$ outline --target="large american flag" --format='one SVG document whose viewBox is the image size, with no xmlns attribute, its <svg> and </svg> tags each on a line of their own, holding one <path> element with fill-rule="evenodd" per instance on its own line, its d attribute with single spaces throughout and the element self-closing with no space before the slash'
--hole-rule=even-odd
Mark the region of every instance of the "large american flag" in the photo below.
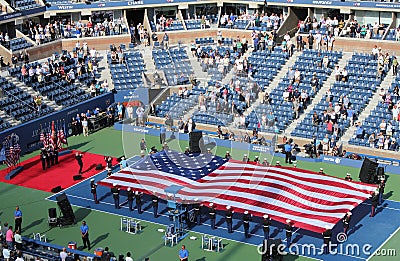
<svg viewBox="0 0 400 261">
<path fill-rule="evenodd" d="M 144 157 L 139 161 L 103 180 L 98 184 L 111 187 L 115 183 L 123 189 L 130 188 L 150 194 L 156 192 L 163 195 L 164 200 L 167 196 L 163 190 L 175 184 L 182 187 L 176 195 L 179 201 L 192 202 L 197 199 L 204 204 L 214 203 L 218 209 L 224 209 L 229 205 L 237 212 L 250 211 L 253 215 L 260 216 L 267 214 L 276 221 L 283 222 L 287 219 L 293 220 L 295 227 L 317 232 L 325 231 L 325 226 L 332 228 L 348 212 L 370 197 L 371 192 L 377 190 L 375 185 L 347 181 L 334 177 L 296 168 L 282 167 L 266 167 L 252 162 L 248 163 L 206 154 L 186 154 L 174 151 L 163 151 Z"/>
</svg>

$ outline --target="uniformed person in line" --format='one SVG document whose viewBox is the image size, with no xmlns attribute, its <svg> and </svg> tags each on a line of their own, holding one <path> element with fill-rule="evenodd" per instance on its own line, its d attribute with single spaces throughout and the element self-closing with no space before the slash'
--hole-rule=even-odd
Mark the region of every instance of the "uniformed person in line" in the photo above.
<svg viewBox="0 0 400 261">
<path fill-rule="evenodd" d="M 162 148 L 162 150 L 167 151 L 169 150 L 169 146 L 168 146 L 167 142 L 164 142 Z"/>
<path fill-rule="evenodd" d="M 271 219 L 266 213 L 264 216 L 263 214 L 262 226 L 264 234 L 264 239 L 267 240 L 269 239 L 270 227 L 271 223 Z"/>
<path fill-rule="evenodd" d="M 97 198 L 97 184 L 95 183 L 95 179 L 92 178 L 90 181 L 91 193 L 92 193 L 95 204 L 98 204 L 99 202 Z"/>
<path fill-rule="evenodd" d="M 371 210 L 370 217 L 374 217 L 376 208 L 377 208 L 379 201 L 379 188 L 378 190 L 371 193 Z"/>
<path fill-rule="evenodd" d="M 285 227 L 286 233 L 286 238 L 287 248 L 289 248 L 291 244 L 293 230 L 293 226 L 291 221 L 292 220 L 288 219 L 287 218 Z"/>
<path fill-rule="evenodd" d="M 128 188 L 127 189 L 127 194 L 128 206 L 130 211 L 133 211 L 133 207 L 134 193 L 130 187 Z"/>
<path fill-rule="evenodd" d="M 107 177 L 110 177 L 112 175 L 112 171 L 111 168 L 106 167 L 108 168 L 106 168 L 107 172 Z"/>
<path fill-rule="evenodd" d="M 116 183 L 114 183 L 112 189 L 111 187 L 111 192 L 113 196 L 115 207 L 117 209 L 121 208 L 120 207 L 119 200 L 120 189 L 118 188 Z"/>
<path fill-rule="evenodd" d="M 325 228 L 326 230 L 322 233 L 324 245 L 324 250 L 325 254 L 329 254 L 330 252 L 331 239 L 332 235 L 332 230 L 326 224 Z"/>
<path fill-rule="evenodd" d="M 352 181 L 353 180 L 350 173 L 347 173 L 345 179 L 347 181 Z"/>
<path fill-rule="evenodd" d="M 259 163 L 260 162 L 259 157 L 260 156 L 255 156 L 254 162 L 257 163 Z"/>
<path fill-rule="evenodd" d="M 52 156 L 50 152 L 51 150 L 49 145 L 46 149 L 47 158 L 46 156 L 47 169 L 48 168 L 52 167 L 51 166 L 51 158 Z"/>
<path fill-rule="evenodd" d="M 250 238 L 249 227 L 250 229 L 250 222 L 252 218 L 252 216 L 247 210 L 243 212 L 245 213 L 244 214 L 242 220 L 243 218 L 243 224 L 245 236 L 246 238 Z"/>
<path fill-rule="evenodd" d="M 199 225 L 201 224 L 201 206 L 199 202 L 198 203 L 198 198 L 195 198 L 194 201 L 193 207 L 194 211 L 196 224 Z"/>
<path fill-rule="evenodd" d="M 41 148 L 40 157 L 43 171 L 44 170 L 46 170 L 47 152 L 45 148 Z"/>
<path fill-rule="evenodd" d="M 54 158 L 55 164 L 59 164 L 59 149 L 56 147 L 54 150 Z"/>
<path fill-rule="evenodd" d="M 190 150 L 189 147 L 186 147 L 184 153 L 185 155 L 189 155 L 190 154 Z"/>
<path fill-rule="evenodd" d="M 280 161 L 276 161 L 276 165 L 274 166 L 281 166 L 280 163 Z"/>
<path fill-rule="evenodd" d="M 244 154 L 242 161 L 246 163 L 249 162 L 249 159 L 247 154 Z"/>
<path fill-rule="evenodd" d="M 52 145 L 50 148 L 49 146 L 50 153 L 50 157 L 51 165 L 54 166 L 55 164 L 55 159 L 54 148 Z"/>
<path fill-rule="evenodd" d="M 207 153 L 208 155 L 212 155 L 212 152 L 210 148 L 207 148 Z"/>
<path fill-rule="evenodd" d="M 379 199 L 378 203 L 381 204 L 383 203 L 383 196 L 385 188 L 386 182 L 385 176 L 382 176 L 380 180 L 379 187 L 378 185 L 379 195 Z"/>
<path fill-rule="evenodd" d="M 233 217 L 233 213 L 235 213 L 231 210 L 231 206 L 227 206 L 226 208 L 225 217 L 227 225 L 228 233 L 233 233 L 232 221 Z"/>
<path fill-rule="evenodd" d="M 138 210 L 138 213 L 141 214 L 142 212 L 142 193 L 141 193 L 138 191 L 136 191 L 135 194 L 136 206 Z"/>
<path fill-rule="evenodd" d="M 268 158 L 264 158 L 264 161 L 262 163 L 263 166 L 269 166 L 270 165 L 267 159 Z"/>
<path fill-rule="evenodd" d="M 154 192 L 152 196 L 152 200 L 153 212 L 155 218 L 159 217 L 158 216 L 158 205 L 159 199 L 156 193 Z"/>
<path fill-rule="evenodd" d="M 227 159 L 231 159 L 232 158 L 229 151 L 226 151 L 225 158 Z"/>
<path fill-rule="evenodd" d="M 348 211 L 350 212 L 347 212 L 342 221 L 343 221 L 344 234 L 345 233 L 346 235 L 349 228 L 352 214 L 352 212 Z"/>
<path fill-rule="evenodd" d="M 325 174 L 323 168 L 320 168 L 319 173 L 320 174 Z"/>
<path fill-rule="evenodd" d="M 211 229 L 215 229 L 215 228 L 216 212 L 215 207 L 213 203 L 210 203 L 209 206 L 209 216 L 211 224 Z"/>
</svg>

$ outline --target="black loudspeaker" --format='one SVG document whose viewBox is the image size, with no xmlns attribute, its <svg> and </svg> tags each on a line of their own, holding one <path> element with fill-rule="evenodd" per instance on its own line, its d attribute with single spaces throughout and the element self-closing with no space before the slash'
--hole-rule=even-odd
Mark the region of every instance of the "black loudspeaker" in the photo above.
<svg viewBox="0 0 400 261">
<path fill-rule="evenodd" d="M 62 218 L 61 219 L 62 225 L 68 225 L 75 224 L 76 222 L 73 210 L 69 201 L 65 193 L 62 194 L 56 197 L 57 203 L 60 209 L 62 214 Z"/>
<path fill-rule="evenodd" d="M 53 193 L 57 193 L 61 191 L 62 190 L 61 186 L 57 186 L 51 189 L 52 194 Z"/>
<path fill-rule="evenodd" d="M 74 181 L 81 180 L 82 180 L 82 175 L 74 175 L 73 178 Z"/>
<path fill-rule="evenodd" d="M 360 181 L 363 182 L 372 184 L 377 182 L 377 174 L 378 162 L 377 164 L 376 160 L 372 160 L 366 157 L 365 158 L 362 165 L 362 166 L 360 170 L 359 177 Z"/>
<path fill-rule="evenodd" d="M 200 153 L 202 148 L 203 146 L 204 148 L 204 143 L 202 139 L 202 132 L 200 131 L 194 131 L 190 133 L 189 134 L 189 148 L 191 152 L 196 153 Z"/>
<path fill-rule="evenodd" d="M 56 208 L 49 208 L 48 211 L 48 217 L 51 218 L 57 218 L 57 215 Z"/>
<path fill-rule="evenodd" d="M 281 239 L 267 239 L 269 240 L 264 240 L 263 244 L 262 251 L 261 261 L 267 261 L 274 260 L 278 261 L 283 260 L 283 256 L 282 253 L 279 253 L 278 248 L 282 251 L 282 247 L 278 247 L 282 245 L 282 243 Z"/>
<path fill-rule="evenodd" d="M 98 166 L 97 164 L 95 169 L 98 170 L 102 170 L 103 168 L 102 164 L 98 164 Z"/>
</svg>

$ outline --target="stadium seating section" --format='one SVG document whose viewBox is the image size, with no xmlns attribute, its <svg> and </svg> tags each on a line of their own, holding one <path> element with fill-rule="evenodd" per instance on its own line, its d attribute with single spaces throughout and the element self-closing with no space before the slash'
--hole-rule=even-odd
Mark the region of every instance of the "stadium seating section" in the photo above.
<svg viewBox="0 0 400 261">
<path fill-rule="evenodd" d="M 144 61 L 142 55 L 139 51 L 129 50 L 124 53 L 125 57 L 125 63 L 121 64 L 117 63 L 112 63 L 110 54 L 107 55 L 108 62 L 115 89 L 118 90 L 134 89 L 144 87 L 143 81 L 142 74 L 145 70 L 145 66 Z M 125 49 L 125 45 L 122 45 L 123 49 Z"/>
<path fill-rule="evenodd" d="M 12 39 L 9 41 L 3 42 L 3 46 L 4 46 L 12 51 L 17 51 L 28 48 L 33 46 L 33 44 L 29 42 L 24 38 L 14 38 L 16 39 Z"/>
<path fill-rule="evenodd" d="M 21 10 L 26 10 L 36 8 L 42 6 L 39 4 L 34 0 L 17 0 L 15 1 L 16 9 L 23 11 Z"/>
</svg>

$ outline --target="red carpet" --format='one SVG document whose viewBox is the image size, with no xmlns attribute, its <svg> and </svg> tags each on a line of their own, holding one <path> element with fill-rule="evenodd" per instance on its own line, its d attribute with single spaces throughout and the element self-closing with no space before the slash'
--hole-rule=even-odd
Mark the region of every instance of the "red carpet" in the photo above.
<svg viewBox="0 0 400 261">
<path fill-rule="evenodd" d="M 59 186 L 63 189 L 67 188 L 81 181 L 81 180 L 74 181 L 73 176 L 78 174 L 79 167 L 75 159 L 75 150 L 72 153 L 59 157 L 59 164 L 43 171 L 39 155 L 25 161 L 19 164 L 25 168 L 16 176 L 10 180 L 5 180 L 5 177 L 9 171 L 5 170 L 0 171 L 0 182 L 12 184 L 49 192 L 51 192 L 52 188 Z M 105 163 L 103 155 L 93 154 L 85 152 L 87 153 L 83 153 L 83 171 L 82 178 L 85 179 L 91 177 L 101 171 L 95 169 L 96 165 L 101 163 L 104 170 Z M 116 160 L 113 158 L 113 164 L 116 164 Z"/>
</svg>

